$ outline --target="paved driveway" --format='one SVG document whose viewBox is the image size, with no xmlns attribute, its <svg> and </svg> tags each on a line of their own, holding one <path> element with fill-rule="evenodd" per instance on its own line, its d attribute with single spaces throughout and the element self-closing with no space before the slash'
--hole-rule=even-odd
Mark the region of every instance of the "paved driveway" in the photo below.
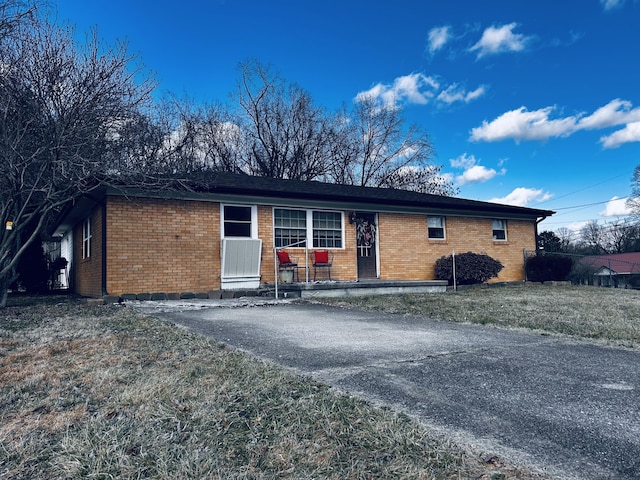
<svg viewBox="0 0 640 480">
<path fill-rule="evenodd" d="M 149 302 L 141 305 L 145 311 L 297 371 L 377 403 L 403 409 L 432 427 L 445 431 L 457 441 L 517 463 L 544 469 L 554 478 L 607 479 L 640 479 L 640 351 L 601 347 L 557 337 L 471 325 L 452 324 L 418 317 L 372 313 L 304 303 L 277 304 L 239 308 L 219 308 L 218 304 L 201 302 L 202 309 L 185 309 L 178 304 Z"/>
</svg>

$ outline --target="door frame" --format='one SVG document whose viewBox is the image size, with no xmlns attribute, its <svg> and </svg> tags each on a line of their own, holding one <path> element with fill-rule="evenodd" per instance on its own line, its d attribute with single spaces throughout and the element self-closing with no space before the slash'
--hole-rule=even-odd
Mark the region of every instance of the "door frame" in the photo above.
<svg viewBox="0 0 640 480">
<path fill-rule="evenodd" d="M 380 256 L 379 243 L 379 230 L 378 225 L 379 217 L 377 212 L 354 212 L 355 222 L 357 224 L 357 218 L 360 215 L 369 217 L 373 215 L 373 224 L 376 226 L 374 234 L 374 244 L 371 250 L 374 256 L 375 268 L 375 277 L 364 277 L 363 279 L 376 279 L 380 278 L 380 264 L 379 260 Z M 359 258 L 359 248 L 357 240 L 357 225 L 356 226 L 356 256 L 357 276 L 357 280 L 361 279 L 361 272 L 358 260 Z"/>
</svg>

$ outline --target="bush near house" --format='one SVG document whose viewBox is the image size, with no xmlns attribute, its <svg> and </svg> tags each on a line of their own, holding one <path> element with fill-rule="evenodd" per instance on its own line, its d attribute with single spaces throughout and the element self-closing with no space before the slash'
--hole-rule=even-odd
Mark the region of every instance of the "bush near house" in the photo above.
<svg viewBox="0 0 640 480">
<path fill-rule="evenodd" d="M 492 278 L 497 277 L 503 266 L 500 262 L 485 254 L 478 254 L 471 252 L 467 252 L 455 256 L 456 283 L 460 285 L 467 285 L 483 283 Z M 436 262 L 436 279 L 448 280 L 449 284 L 453 285 L 453 255 L 440 257 Z"/>
<path fill-rule="evenodd" d="M 563 281 L 567 280 L 572 269 L 573 265 L 573 261 L 570 257 L 554 255 L 539 255 L 527 259 L 525 267 L 527 275 L 527 280 L 536 282 L 553 281 Z"/>
</svg>

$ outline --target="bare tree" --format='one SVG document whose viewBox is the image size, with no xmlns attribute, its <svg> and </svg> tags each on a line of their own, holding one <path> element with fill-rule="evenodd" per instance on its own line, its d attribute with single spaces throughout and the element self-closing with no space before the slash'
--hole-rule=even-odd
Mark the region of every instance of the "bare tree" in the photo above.
<svg viewBox="0 0 640 480">
<path fill-rule="evenodd" d="M 159 123 L 165 132 L 165 138 L 162 149 L 162 157 L 159 161 L 159 165 L 164 171 L 176 173 L 186 173 L 211 170 L 215 171 L 244 172 L 249 170 L 244 157 L 243 133 L 238 122 L 224 105 L 216 104 L 207 104 L 197 105 L 189 100 L 172 98 L 165 100 L 160 107 Z"/>
<path fill-rule="evenodd" d="M 127 174 L 125 167 L 132 166 L 123 160 L 132 131 L 131 126 L 140 122 L 140 111 L 150 97 L 154 84 L 148 77 L 140 82 L 141 68 L 134 65 L 135 58 L 128 54 L 124 44 L 107 47 L 99 41 L 95 32 L 88 35 L 85 45 L 75 43 L 73 27 L 54 25 L 41 15 L 20 16 L 20 20 L 0 41 L 0 182 L 0 307 L 5 305 L 9 286 L 15 279 L 15 268 L 20 257 L 31 243 L 39 240 L 51 216 L 67 203 L 115 177 L 118 182 Z M 25 236 L 29 225 L 35 227 Z M 6 9 L 0 8 L 0 14 L 6 14 Z"/>
<path fill-rule="evenodd" d="M 575 236 L 575 232 L 565 227 L 561 227 L 555 232 L 560 240 L 560 251 L 566 253 L 571 253 L 575 250 L 575 246 L 573 241 Z"/>
<path fill-rule="evenodd" d="M 608 254 L 623 253 L 635 251 L 640 247 L 640 226 L 635 223 L 627 221 L 614 223 L 600 224 L 596 221 L 591 221 L 584 226 L 581 230 L 581 246 L 585 253 L 590 254 Z"/>
<path fill-rule="evenodd" d="M 401 110 L 379 104 L 374 98 L 365 98 L 356 102 L 352 110 L 342 112 L 339 133 L 336 137 L 338 143 L 333 150 L 334 155 L 327 174 L 331 181 L 363 186 L 390 187 L 444 195 L 451 195 L 457 193 L 450 180 L 440 174 L 442 166 L 435 166 L 431 162 L 434 152 L 428 134 L 413 124 L 406 129 Z"/>
<path fill-rule="evenodd" d="M 580 229 L 581 241 L 581 246 L 585 253 L 596 255 L 607 253 L 605 245 L 606 243 L 603 233 L 604 233 L 602 226 L 596 221 L 590 221 Z"/>
<path fill-rule="evenodd" d="M 315 179 L 324 174 L 330 153 L 331 126 L 323 110 L 315 106 L 309 94 L 297 86 L 288 84 L 268 68 L 254 60 L 240 64 L 241 76 L 235 98 L 244 121 L 241 125 L 246 143 L 245 160 L 249 173 L 262 176 L 307 180 Z"/>
</svg>

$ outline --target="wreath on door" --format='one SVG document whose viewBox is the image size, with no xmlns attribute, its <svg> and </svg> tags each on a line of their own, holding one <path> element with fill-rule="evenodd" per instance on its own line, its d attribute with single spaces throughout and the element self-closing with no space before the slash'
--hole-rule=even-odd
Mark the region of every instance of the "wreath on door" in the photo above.
<svg viewBox="0 0 640 480">
<path fill-rule="evenodd" d="M 356 226 L 357 242 L 358 246 L 373 246 L 375 241 L 376 233 L 376 224 L 365 219 L 358 218 L 356 221 Z"/>
</svg>

